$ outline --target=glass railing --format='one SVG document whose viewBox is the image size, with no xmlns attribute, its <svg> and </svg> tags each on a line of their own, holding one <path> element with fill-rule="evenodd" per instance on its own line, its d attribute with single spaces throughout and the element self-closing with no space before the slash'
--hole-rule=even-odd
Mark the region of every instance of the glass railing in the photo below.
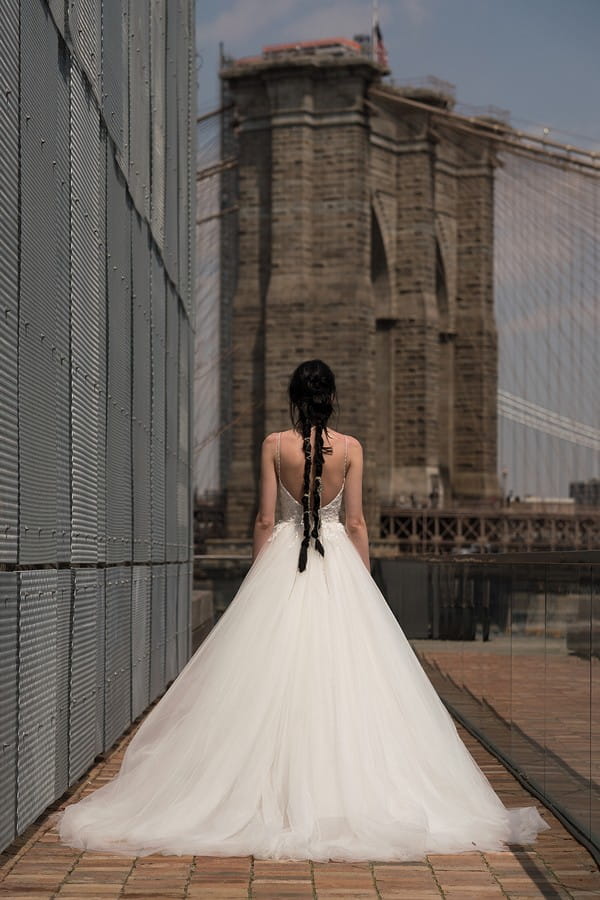
<svg viewBox="0 0 600 900">
<path fill-rule="evenodd" d="M 473 731 L 587 844 L 597 857 L 600 852 L 600 553 L 515 554 L 491 557 L 375 561 L 373 573 L 424 667 L 445 703 Z"/>
</svg>

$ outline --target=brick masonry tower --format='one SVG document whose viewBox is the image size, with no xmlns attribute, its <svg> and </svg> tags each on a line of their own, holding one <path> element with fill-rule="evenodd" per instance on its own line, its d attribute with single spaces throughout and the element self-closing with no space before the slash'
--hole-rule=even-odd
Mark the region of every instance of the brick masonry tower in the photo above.
<svg viewBox="0 0 600 900">
<path fill-rule="evenodd" d="M 439 92 L 425 92 L 422 105 L 406 105 L 415 93 L 381 84 L 382 69 L 350 42 L 337 42 L 329 48 L 318 43 L 263 51 L 263 56 L 230 64 L 221 73 L 233 102 L 238 162 L 237 280 L 230 307 L 224 308 L 233 347 L 227 382 L 231 384 L 228 465 L 223 478 L 227 496 L 227 531 L 232 539 L 249 536 L 254 518 L 260 444 L 266 433 L 289 427 L 286 391 L 292 369 L 303 359 L 320 356 L 334 369 L 342 412 L 335 427 L 356 435 L 365 449 L 365 507 L 372 537 L 377 537 L 380 506 L 405 506 L 437 495 L 441 506 L 484 502 L 499 493 L 496 471 L 496 386 L 497 358 L 492 281 L 494 155 L 482 121 L 481 134 L 456 133 L 450 120 L 432 126 L 431 111 L 448 109 L 453 100 Z"/>
</svg>

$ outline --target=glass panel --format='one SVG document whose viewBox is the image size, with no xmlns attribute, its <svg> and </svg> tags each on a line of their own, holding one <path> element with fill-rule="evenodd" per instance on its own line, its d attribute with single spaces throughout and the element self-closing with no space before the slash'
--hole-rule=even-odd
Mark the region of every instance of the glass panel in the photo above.
<svg viewBox="0 0 600 900">
<path fill-rule="evenodd" d="M 515 579 L 514 566 L 499 567 L 491 566 L 490 603 L 490 625 L 489 640 L 483 645 L 489 648 L 486 701 L 489 711 L 486 736 L 501 753 L 510 753 L 510 724 L 512 716 L 512 682 L 511 659 L 512 635 L 512 609 Z"/>
<path fill-rule="evenodd" d="M 592 571 L 592 604 L 591 627 L 592 631 L 591 646 L 591 791 L 591 838 L 596 846 L 600 846 L 600 566 L 593 566 Z"/>
<path fill-rule="evenodd" d="M 590 833 L 590 738 L 591 730 L 590 707 L 590 644 L 591 588 L 588 568 L 560 564 L 547 566 L 545 662 L 546 666 L 546 752 L 545 783 L 546 793 L 558 807 L 568 813 L 586 835 Z"/>
<path fill-rule="evenodd" d="M 545 629 L 546 594 L 545 567 L 533 564 L 515 566 L 511 629 L 512 639 L 511 653 L 512 687 L 511 758 L 539 790 L 544 790 L 545 759 Z"/>
<path fill-rule="evenodd" d="M 520 554 L 510 562 L 482 560 L 465 562 L 455 559 L 429 563 L 429 638 L 412 641 L 441 697 L 487 741 L 582 832 L 600 846 L 600 696 L 600 564 L 569 562 L 548 553 L 544 562 L 528 554 Z M 415 616 L 404 610 L 408 621 Z"/>
</svg>

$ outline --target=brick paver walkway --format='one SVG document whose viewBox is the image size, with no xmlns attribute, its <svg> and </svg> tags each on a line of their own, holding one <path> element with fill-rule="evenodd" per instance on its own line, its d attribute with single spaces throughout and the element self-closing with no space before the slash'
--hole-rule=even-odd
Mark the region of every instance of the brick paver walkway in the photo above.
<svg viewBox="0 0 600 900">
<path fill-rule="evenodd" d="M 374 861 L 357 863 L 328 863 L 256 860 L 251 857 L 155 856 L 132 858 L 72 849 L 61 844 L 49 815 L 67 802 L 73 802 L 117 773 L 126 746 L 139 724 L 135 724 L 104 762 L 99 762 L 61 804 L 57 803 L 0 856 L 0 896 L 24 900 L 51 900 L 70 897 L 79 900 L 114 900 L 118 898 L 202 900 L 284 900 L 291 897 L 300 900 L 426 900 L 443 897 L 449 900 L 486 900 L 490 898 L 600 898 L 600 872 L 590 854 L 570 836 L 557 819 L 528 795 L 516 780 L 471 736 L 459 726 L 462 738 L 507 806 L 536 804 L 552 828 L 540 836 L 536 845 L 500 853 L 471 853 L 452 855 L 431 855 L 421 862 L 391 863 Z"/>
</svg>

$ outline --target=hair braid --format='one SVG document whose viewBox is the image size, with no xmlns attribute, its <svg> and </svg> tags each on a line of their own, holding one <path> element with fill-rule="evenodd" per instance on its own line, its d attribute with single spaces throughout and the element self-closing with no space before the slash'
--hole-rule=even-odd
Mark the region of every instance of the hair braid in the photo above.
<svg viewBox="0 0 600 900">
<path fill-rule="evenodd" d="M 320 517 L 323 463 L 325 454 L 332 452 L 332 448 L 323 444 L 323 433 L 328 437 L 327 424 L 335 409 L 336 393 L 335 378 L 330 368 L 319 359 L 305 361 L 296 368 L 291 377 L 289 387 L 290 416 L 295 430 L 302 434 L 305 459 L 302 502 L 303 512 L 303 537 L 300 550 L 298 566 L 300 572 L 305 571 L 311 538 L 315 539 L 315 549 L 324 557 L 324 548 L 320 538 Z M 310 483 L 312 467 L 312 455 L 314 455 L 315 473 L 312 495 L 312 504 L 313 526 L 311 532 L 311 492 Z M 311 428 L 315 426 L 314 454 L 311 454 Z"/>
<path fill-rule="evenodd" d="M 323 453 L 323 425 L 317 424 L 315 430 L 315 473 L 313 493 L 313 527 L 311 535 L 315 540 L 315 549 L 324 557 L 324 549 L 319 537 L 320 513 L 320 505 L 322 485 L 322 473 L 324 460 Z"/>
<path fill-rule="evenodd" d="M 307 562 L 307 556 L 310 539 L 310 511 L 309 504 L 310 490 L 311 454 L 311 425 L 309 419 L 303 416 L 302 421 L 303 446 L 305 459 L 302 502 L 303 510 L 303 520 L 304 534 L 299 555 L 298 568 L 301 573 L 305 570 Z"/>
</svg>

